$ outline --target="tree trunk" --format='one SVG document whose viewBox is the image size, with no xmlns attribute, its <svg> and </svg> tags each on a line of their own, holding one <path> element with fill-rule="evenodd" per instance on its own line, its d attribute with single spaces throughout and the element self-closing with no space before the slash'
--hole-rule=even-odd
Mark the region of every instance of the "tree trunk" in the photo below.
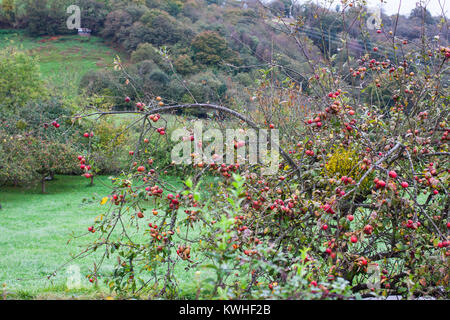
<svg viewBox="0 0 450 320">
<path fill-rule="evenodd" d="M 91 179 L 90 184 L 90 186 L 93 186 L 94 184 L 94 176 L 92 175 L 90 179 Z"/>
<path fill-rule="evenodd" d="M 46 192 L 45 187 L 45 175 L 41 180 L 41 192 L 44 193 Z"/>
</svg>

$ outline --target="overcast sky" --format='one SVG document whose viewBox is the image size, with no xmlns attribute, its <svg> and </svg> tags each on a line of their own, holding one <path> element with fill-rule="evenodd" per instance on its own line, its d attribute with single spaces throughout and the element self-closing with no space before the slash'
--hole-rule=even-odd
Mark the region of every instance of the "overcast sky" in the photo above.
<svg viewBox="0 0 450 320">
<path fill-rule="evenodd" d="M 376 7 L 381 5 L 387 15 L 397 14 L 398 8 L 401 3 L 400 10 L 400 14 L 408 15 L 420 0 L 383 0 L 383 4 L 381 4 L 381 0 L 367 0 L 368 6 L 371 7 Z M 444 8 L 445 15 L 448 17 L 449 13 L 450 0 L 421 0 L 425 4 L 427 8 L 433 16 L 440 15 L 442 11 L 441 7 Z M 328 7 L 330 2 L 333 2 L 332 8 L 341 3 L 341 0 L 296 0 L 300 3 L 308 2 L 310 1 L 314 3 L 326 3 Z"/>
</svg>

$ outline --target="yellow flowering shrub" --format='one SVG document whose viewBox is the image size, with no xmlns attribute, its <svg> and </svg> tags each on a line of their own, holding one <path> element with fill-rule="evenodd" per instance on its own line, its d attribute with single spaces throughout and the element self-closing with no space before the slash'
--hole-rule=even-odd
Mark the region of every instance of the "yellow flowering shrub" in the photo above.
<svg viewBox="0 0 450 320">
<path fill-rule="evenodd" d="M 358 151 L 350 147 L 346 148 L 341 146 L 334 149 L 328 156 L 327 161 L 324 168 L 325 173 L 330 177 L 340 179 L 343 177 L 347 177 L 358 182 L 362 177 L 366 171 L 363 162 L 358 155 Z M 366 190 L 371 188 L 371 184 L 370 182 L 373 174 L 369 174 L 363 181 L 361 184 L 361 190 Z"/>
</svg>

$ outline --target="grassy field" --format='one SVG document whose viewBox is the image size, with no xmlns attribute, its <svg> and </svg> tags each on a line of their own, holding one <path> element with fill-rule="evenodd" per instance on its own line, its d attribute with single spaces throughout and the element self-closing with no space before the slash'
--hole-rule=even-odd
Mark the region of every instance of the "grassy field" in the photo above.
<svg viewBox="0 0 450 320">
<path fill-rule="evenodd" d="M 83 199 L 92 200 L 92 196 L 102 197 L 110 193 L 110 182 L 107 176 L 97 177 L 95 186 L 89 187 L 86 179 L 78 176 L 57 176 L 55 180 L 47 183 L 48 194 L 40 194 L 39 189 L 0 188 L 0 202 L 3 207 L 0 211 L 0 296 L 2 283 L 5 286 L 2 291 L 7 293 L 7 297 L 24 299 L 45 298 L 80 298 L 105 297 L 110 293 L 99 280 L 99 288 L 95 288 L 86 277 L 92 267 L 95 256 L 89 256 L 80 260 L 73 261 L 63 267 L 51 281 L 46 277 L 70 259 L 70 255 L 79 253 L 87 243 L 92 239 L 88 236 L 66 243 L 71 237 L 72 232 L 78 235 L 86 232 L 87 226 L 91 225 L 95 217 L 103 211 L 98 201 L 87 201 L 83 204 Z M 68 273 L 73 266 L 79 267 L 81 275 L 81 288 L 69 290 L 67 286 Z M 180 263 L 177 273 L 189 292 L 189 284 L 193 281 Z M 112 264 L 107 262 L 100 271 L 104 274 L 109 273 L 112 269 Z M 169 177 L 171 183 L 180 183 L 177 179 Z"/>
<path fill-rule="evenodd" d="M 54 86 L 70 95 L 76 94 L 80 80 L 85 73 L 91 70 L 99 70 L 103 68 L 110 68 L 113 64 L 113 60 L 119 53 L 109 46 L 100 38 L 93 36 L 89 38 L 72 35 L 53 37 L 40 37 L 34 38 L 28 37 L 22 32 L 14 30 L 0 30 L 0 49 L 11 46 L 27 51 L 29 54 L 38 59 L 41 73 L 44 79 Z"/>
</svg>

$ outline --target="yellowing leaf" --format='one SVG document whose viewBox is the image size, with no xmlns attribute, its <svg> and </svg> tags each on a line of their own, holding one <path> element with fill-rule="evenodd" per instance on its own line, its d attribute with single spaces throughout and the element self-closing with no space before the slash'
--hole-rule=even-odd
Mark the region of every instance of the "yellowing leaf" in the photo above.
<svg viewBox="0 0 450 320">
<path fill-rule="evenodd" d="M 103 197 L 100 203 L 102 205 L 103 205 L 107 202 L 109 198 L 108 197 L 104 197 L 104 199 Z"/>
</svg>

